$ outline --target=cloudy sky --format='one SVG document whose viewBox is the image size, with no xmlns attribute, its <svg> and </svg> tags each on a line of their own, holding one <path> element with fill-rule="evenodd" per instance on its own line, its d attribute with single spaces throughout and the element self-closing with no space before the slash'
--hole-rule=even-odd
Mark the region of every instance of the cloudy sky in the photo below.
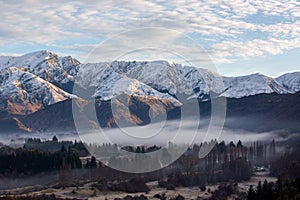
<svg viewBox="0 0 300 200">
<path fill-rule="evenodd" d="M 70 1 L 54 0 L 48 1 L 26 0 L 14 0 L 8 1 L 0 0 L 1 5 L 0 10 L 1 15 L 0 26 L 0 55 L 18 55 L 38 50 L 47 49 L 62 55 L 70 55 L 77 58 L 81 61 L 89 62 L 102 61 L 106 58 L 103 53 L 98 59 L 87 56 L 91 50 L 98 47 L 102 43 L 119 36 L 121 42 L 115 41 L 104 47 L 111 48 L 112 44 L 118 49 L 125 49 L 130 46 L 130 50 L 141 48 L 142 43 L 146 49 L 155 43 L 157 48 L 163 48 L 168 42 L 167 49 L 175 53 L 182 52 L 189 47 L 184 38 L 188 38 L 203 49 L 209 56 L 221 74 L 232 76 L 259 72 L 272 76 L 277 76 L 287 72 L 300 71 L 299 57 L 300 53 L 300 0 L 294 0 L 218 0 L 212 1 L 190 0 L 186 1 L 180 0 L 175 1 L 163 0 L 135 0 L 93 1 L 89 0 L 81 1 Z M 187 53 L 197 57 L 196 53 L 190 49 Z M 143 43 L 144 38 L 148 38 L 148 43 Z M 111 52 L 105 51 L 102 47 L 101 52 Z"/>
</svg>

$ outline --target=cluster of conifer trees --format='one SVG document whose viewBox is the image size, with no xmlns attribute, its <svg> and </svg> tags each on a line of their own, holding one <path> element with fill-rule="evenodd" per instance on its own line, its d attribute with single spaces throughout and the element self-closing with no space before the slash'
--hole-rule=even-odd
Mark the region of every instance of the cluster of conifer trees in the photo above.
<svg viewBox="0 0 300 200">
<path fill-rule="evenodd" d="M 64 169 L 72 169 L 81 168 L 82 164 L 79 156 L 77 152 L 71 148 L 66 149 L 63 145 L 63 148 L 56 152 L 46 152 L 38 150 L 22 148 L 15 149 L 8 147 L 4 147 L 0 149 L 0 174 L 12 173 L 33 174 L 46 171 L 50 171 Z"/>
<path fill-rule="evenodd" d="M 281 179 L 282 178 L 278 178 L 277 182 L 275 183 L 265 180 L 263 184 L 259 182 L 255 189 L 253 186 L 250 186 L 247 196 L 247 200 L 277 200 L 275 199 L 282 200 L 287 200 L 300 199 L 300 179 L 298 178 L 294 180 L 291 182 L 286 181 L 284 184 Z"/>
</svg>

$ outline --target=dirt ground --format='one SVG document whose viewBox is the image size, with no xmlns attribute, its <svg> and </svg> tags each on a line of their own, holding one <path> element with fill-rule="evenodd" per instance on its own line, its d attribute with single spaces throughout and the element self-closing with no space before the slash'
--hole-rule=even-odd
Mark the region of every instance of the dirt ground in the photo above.
<svg viewBox="0 0 300 200">
<path fill-rule="evenodd" d="M 55 189 L 51 188 L 47 189 L 42 189 L 37 192 L 26 192 L 28 196 L 33 195 L 49 194 L 54 194 L 58 197 L 63 198 L 74 198 L 94 200 L 106 200 L 104 199 L 110 200 L 116 198 L 122 198 L 128 195 L 134 196 L 137 195 L 142 195 L 147 196 L 149 200 L 158 199 L 153 197 L 156 194 L 160 194 L 160 195 L 164 193 L 168 199 L 175 197 L 179 194 L 185 197 L 185 199 L 197 199 L 198 196 L 201 199 L 206 199 L 212 195 L 208 192 L 208 188 L 212 192 L 218 188 L 218 184 L 216 185 L 210 185 L 206 187 L 206 191 L 202 192 L 200 190 L 198 187 L 178 187 L 174 190 L 167 190 L 163 188 L 159 188 L 157 181 L 147 183 L 151 190 L 149 193 L 138 193 L 130 194 L 123 192 L 102 192 L 94 188 L 91 188 L 89 183 L 81 187 L 75 188 L 77 187 L 70 187 L 63 189 Z M 252 176 L 250 180 L 241 182 L 238 183 L 238 188 L 240 192 L 247 192 L 250 186 L 251 185 L 256 186 L 260 180 L 262 183 L 266 178 L 268 182 L 275 182 L 277 178 L 270 177 L 265 173 L 258 173 Z M 19 189 L 14 189 L 13 191 L 14 193 Z M 21 191 L 25 188 L 20 188 L 19 191 Z M 231 198 L 234 199 L 235 197 Z"/>
</svg>

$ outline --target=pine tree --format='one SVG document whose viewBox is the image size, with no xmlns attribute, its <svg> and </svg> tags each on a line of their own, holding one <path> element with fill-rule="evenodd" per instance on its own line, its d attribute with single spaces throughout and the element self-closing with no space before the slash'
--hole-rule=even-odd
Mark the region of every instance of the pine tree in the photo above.
<svg viewBox="0 0 300 200">
<path fill-rule="evenodd" d="M 58 138 L 55 136 L 53 136 L 52 141 L 54 142 L 58 142 Z"/>
<path fill-rule="evenodd" d="M 242 148 L 243 146 L 241 140 L 239 140 L 237 144 L 237 146 L 238 148 Z"/>
<path fill-rule="evenodd" d="M 261 181 L 259 181 L 258 185 L 255 192 L 256 192 L 256 198 L 255 199 L 259 200 L 263 200 L 262 197 L 262 186 Z"/>
<path fill-rule="evenodd" d="M 255 192 L 252 185 L 250 185 L 250 187 L 248 191 L 247 198 L 247 200 L 255 200 Z"/>
</svg>

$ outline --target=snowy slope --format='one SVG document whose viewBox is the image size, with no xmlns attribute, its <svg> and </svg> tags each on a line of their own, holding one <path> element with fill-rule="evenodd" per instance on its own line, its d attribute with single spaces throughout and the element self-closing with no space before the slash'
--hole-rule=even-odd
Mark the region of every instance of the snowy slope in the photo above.
<svg viewBox="0 0 300 200">
<path fill-rule="evenodd" d="M 61 89 L 29 72 L 19 68 L 14 67 L 10 67 L 5 69 L 0 70 L 0 92 L 2 108 L 5 108 L 9 113 L 16 114 L 29 114 L 34 112 L 46 106 L 51 105 L 64 100 L 74 97 L 74 96 L 66 92 Z"/>
<path fill-rule="evenodd" d="M 124 79 L 135 79 L 149 86 L 158 91 L 162 91 L 174 95 L 179 91 L 179 92 L 191 94 L 192 92 L 191 88 L 187 86 L 187 82 L 181 74 L 179 74 L 174 64 L 169 63 L 165 61 L 143 62 L 135 62 L 115 61 L 111 63 L 80 64 L 80 69 L 76 78 L 76 82 L 85 88 L 90 87 L 94 87 L 98 85 L 99 80 L 103 80 L 103 76 L 110 76 L 111 79 L 114 76 L 119 79 L 120 74 Z M 110 83 L 106 81 L 107 87 L 110 87 Z M 123 88 L 123 86 L 119 86 Z"/>
<path fill-rule="evenodd" d="M 127 77 L 133 78 L 138 80 L 154 88 L 159 91 L 166 91 L 174 96 L 178 92 L 189 94 L 193 93 L 192 92 L 191 87 L 189 87 L 187 80 L 185 80 L 181 73 L 177 70 L 177 66 L 176 64 L 165 61 L 138 62 L 134 62 L 114 61 L 111 65 L 114 69 L 120 73 L 125 73 Z"/>
<path fill-rule="evenodd" d="M 105 100 L 111 99 L 121 94 L 137 95 L 142 96 L 150 96 L 160 98 L 167 98 L 175 105 L 181 105 L 181 103 L 173 97 L 167 93 L 176 94 L 178 85 L 180 87 L 184 86 L 184 81 L 180 79 L 178 74 L 174 74 L 176 73 L 175 67 L 164 61 L 150 62 L 126 62 L 122 61 L 120 62 L 116 61 L 111 63 L 81 64 L 80 69 L 76 78 L 76 82 L 85 88 L 92 87 L 96 87 L 95 94 L 92 96 Z M 167 91 L 165 93 L 160 91 Z"/>
<path fill-rule="evenodd" d="M 134 93 L 129 91 L 132 84 L 128 83 L 132 81 L 131 79 L 137 80 L 161 93 L 167 93 L 173 95 L 180 93 L 206 100 L 211 93 L 226 97 L 237 98 L 265 93 L 274 93 L 283 94 L 292 92 L 289 89 L 276 79 L 259 74 L 254 74 L 238 77 L 223 77 L 206 69 L 203 69 L 176 64 L 165 61 L 137 62 L 115 61 L 111 63 L 85 64 L 81 64 L 78 79 L 80 84 L 86 88 L 91 86 L 98 87 L 96 90 L 96 96 L 100 96 L 104 99 L 109 99 L 116 95 L 108 90 L 114 90 L 116 94 L 122 91 L 125 93 Z M 294 83 L 292 91 L 299 91 L 300 89 L 297 85 L 297 80 L 299 79 L 294 78 Z M 143 94 L 143 91 L 139 91 L 135 94 Z M 100 81 L 100 87 L 96 82 Z M 294 77 L 299 77 L 297 73 Z"/>
<path fill-rule="evenodd" d="M 99 81 L 94 95 L 93 97 L 106 101 L 118 96 L 119 95 L 124 94 L 136 96 L 143 96 L 147 97 L 149 96 L 161 99 L 166 98 L 171 101 L 173 105 L 178 106 L 182 106 L 181 102 L 180 102 L 170 95 L 166 93 L 162 93 L 143 83 L 135 79 L 130 78 L 124 75 L 117 72 L 111 67 L 106 67 L 102 72 L 99 77 Z"/>
<path fill-rule="evenodd" d="M 76 81 L 85 88 L 98 86 L 97 81 L 102 82 L 101 89 L 103 89 L 103 87 L 112 88 L 112 83 L 115 91 L 124 90 L 128 91 L 124 93 L 128 93 L 129 88 L 124 88 L 124 83 L 132 79 L 136 80 L 154 89 L 161 94 L 165 93 L 166 94 L 174 95 L 181 93 L 191 96 L 196 91 L 197 96 L 200 96 L 204 94 L 209 94 L 210 89 L 217 91 L 221 91 L 220 82 L 221 84 L 220 77 L 206 70 L 199 69 L 192 67 L 184 67 L 179 64 L 176 64 L 165 61 L 136 62 L 115 61 L 111 63 L 81 64 Z M 102 99 L 104 95 L 108 95 L 108 93 L 102 93 Z M 106 100 L 112 97 L 106 96 Z M 120 80 L 124 78 L 124 82 Z M 117 83 L 114 79 L 118 80 Z M 110 80 L 107 80 L 108 76 Z"/>
<path fill-rule="evenodd" d="M 0 56 L 0 69 L 1 69 L 3 65 L 4 67 L 5 63 L 6 65 L 8 61 L 14 58 L 13 56 Z"/>
<path fill-rule="evenodd" d="M 290 93 L 294 93 L 300 91 L 300 72 L 296 72 L 292 73 L 288 73 L 281 76 L 275 79 L 275 80 L 286 88 Z"/>
<path fill-rule="evenodd" d="M 224 86 L 225 91 L 220 94 L 221 96 L 235 98 L 239 98 L 243 97 L 248 96 L 265 93 L 265 94 L 272 93 L 284 94 L 289 93 L 288 90 L 271 78 L 257 73 L 258 74 L 246 75 L 248 76 L 232 77 L 223 77 Z"/>
<path fill-rule="evenodd" d="M 109 67 L 109 63 L 89 63 L 85 64 L 80 64 L 79 66 L 79 70 L 75 79 L 75 82 L 79 85 L 84 88 L 95 87 L 97 87 L 99 80 L 100 77 L 104 70 L 108 67 Z"/>
<path fill-rule="evenodd" d="M 60 57 L 56 54 L 52 52 L 48 51 L 38 51 L 31 53 L 27 54 L 17 57 L 0 57 L 0 69 L 4 69 L 10 67 L 15 67 L 26 70 L 32 73 L 45 80 L 55 84 L 59 86 L 74 81 L 74 77 L 78 71 L 79 61 L 69 56 L 65 57 Z"/>
<path fill-rule="evenodd" d="M 177 65 L 177 69 L 183 76 L 193 90 L 194 91 L 194 95 L 198 98 L 204 98 L 212 92 L 218 94 L 224 91 L 224 85 L 221 76 L 206 69 L 196 68 L 194 67 Z"/>
</svg>

